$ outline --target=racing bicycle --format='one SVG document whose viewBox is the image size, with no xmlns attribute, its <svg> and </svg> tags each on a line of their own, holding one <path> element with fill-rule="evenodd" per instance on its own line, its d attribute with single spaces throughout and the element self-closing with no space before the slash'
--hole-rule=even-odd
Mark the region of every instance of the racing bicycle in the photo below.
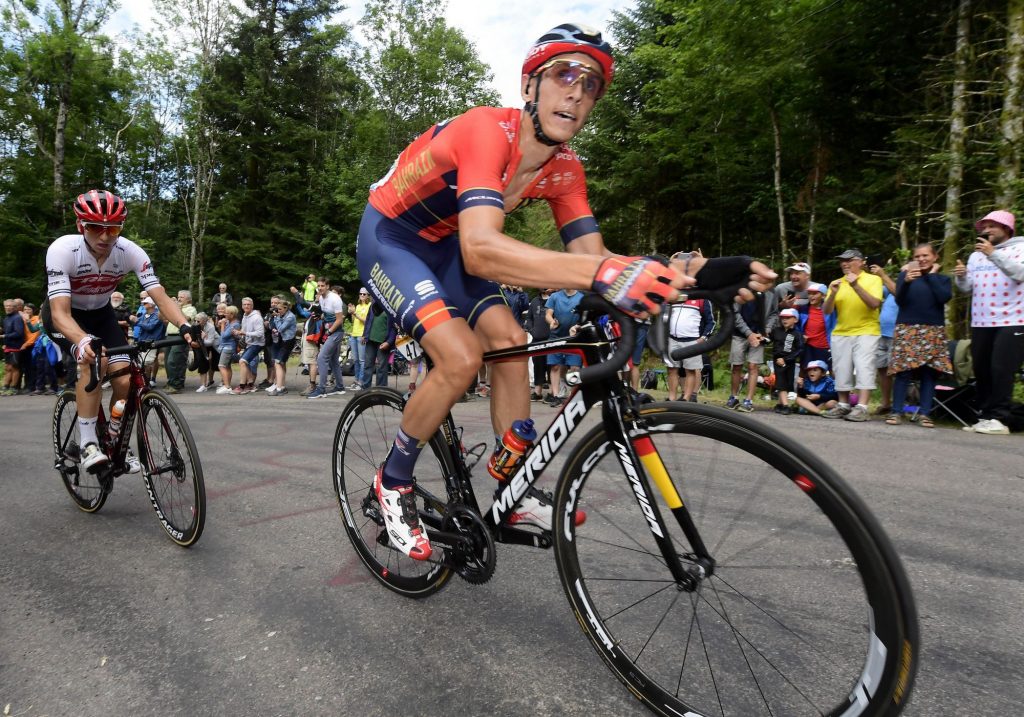
<svg viewBox="0 0 1024 717">
<path fill-rule="evenodd" d="M 634 347 L 635 323 L 594 296 L 586 298 L 584 325 L 575 336 L 485 353 L 485 361 L 520 360 L 549 352 L 580 352 L 586 365 L 571 395 L 509 481 L 500 482 L 488 508 L 478 502 L 470 471 L 487 452 L 486 444 L 467 449 L 450 413 L 419 459 L 415 486 L 421 524 L 426 526 L 434 551 L 430 561 L 414 561 L 390 545 L 372 481 L 396 434 L 405 401 L 390 388 L 367 391 L 350 401 L 338 422 L 333 449 L 333 481 L 346 533 L 364 565 L 388 590 L 421 599 L 441 590 L 454 574 L 471 583 L 485 583 L 495 572 L 497 542 L 554 549 L 559 579 L 580 627 L 609 668 L 654 714 L 674 717 L 780 715 L 888 716 L 901 713 L 909 697 L 918 663 L 919 634 L 914 597 L 898 556 L 872 513 L 823 458 L 755 419 L 717 407 L 679 402 L 646 402 L 616 377 Z M 528 492 L 553 504 L 554 522 L 550 531 L 508 524 L 516 503 Z M 674 351 L 674 359 L 713 349 L 732 336 L 732 294 L 689 291 L 691 298 L 711 298 L 723 313 L 722 326 L 709 343 Z M 552 494 L 538 492 L 534 485 L 564 447 L 571 446 Z M 622 329 L 616 341 L 596 315 L 607 312 Z M 598 403 L 602 420 L 588 429 L 583 418 Z M 656 351 L 665 346 L 665 331 L 651 329 Z"/>
<path fill-rule="evenodd" d="M 81 468 L 81 448 L 78 444 L 76 397 L 74 391 L 65 391 L 57 399 L 53 416 L 54 467 L 59 473 L 65 487 L 78 508 L 88 514 L 101 510 L 112 490 L 114 478 L 129 472 L 132 459 L 129 446 L 133 427 L 138 419 L 136 434 L 137 455 L 148 496 L 161 525 L 171 540 L 183 547 L 193 546 L 202 534 L 206 512 L 206 497 L 202 468 L 197 448 L 185 418 L 170 397 L 161 391 L 151 388 L 143 373 L 144 357 L 147 352 L 182 343 L 180 336 L 152 342 L 139 342 L 132 346 L 107 347 L 106 354 L 126 354 L 129 358 L 128 366 L 106 374 L 104 381 L 127 373 L 131 379 L 120 428 L 115 437 L 110 437 L 102 403 L 97 423 L 99 445 L 109 459 L 93 473 Z M 93 391 L 100 381 L 98 361 L 92 364 L 87 391 Z M 93 352 L 99 357 L 103 348 L 99 339 L 92 341 Z"/>
</svg>

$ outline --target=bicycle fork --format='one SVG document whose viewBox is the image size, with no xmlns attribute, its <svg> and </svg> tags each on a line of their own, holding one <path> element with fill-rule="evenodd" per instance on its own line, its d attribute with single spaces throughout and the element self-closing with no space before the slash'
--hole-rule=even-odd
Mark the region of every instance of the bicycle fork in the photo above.
<svg viewBox="0 0 1024 717">
<path fill-rule="evenodd" d="M 620 416 L 615 416 L 614 425 L 624 428 L 619 434 L 611 437 L 618 461 L 632 487 L 634 495 L 667 566 L 680 590 L 694 591 L 703 579 L 713 574 L 715 562 L 710 555 L 655 446 L 649 435 L 642 435 L 630 438 L 625 435 L 625 424 Z M 690 564 L 685 565 L 675 546 L 654 496 L 650 476 L 694 552 L 685 556 Z M 610 405 L 604 410 L 615 411 Z"/>
</svg>

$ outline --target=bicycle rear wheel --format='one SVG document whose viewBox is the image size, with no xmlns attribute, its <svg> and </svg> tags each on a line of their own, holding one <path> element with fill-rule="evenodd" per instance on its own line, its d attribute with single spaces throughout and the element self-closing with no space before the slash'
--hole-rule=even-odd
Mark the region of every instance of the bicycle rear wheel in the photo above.
<svg viewBox="0 0 1024 717">
<path fill-rule="evenodd" d="M 54 452 L 54 467 L 60 473 L 64 486 L 79 509 L 88 513 L 97 512 L 105 503 L 108 493 L 102 486 L 97 476 L 81 469 L 77 422 L 78 416 L 75 392 L 67 391 L 57 397 L 53 415 L 52 428 Z"/>
<path fill-rule="evenodd" d="M 447 583 L 453 572 L 438 556 L 438 552 L 428 561 L 413 560 L 390 545 L 373 487 L 376 471 L 383 462 L 395 439 L 401 420 L 405 401 L 398 392 L 388 388 L 380 387 L 364 391 L 348 403 L 337 424 L 332 463 L 334 486 L 346 532 L 360 559 L 377 579 L 390 590 L 409 597 L 422 598 L 437 592 Z M 448 497 L 445 476 L 450 474 L 445 444 L 435 433 L 416 465 L 417 485 L 444 501 Z M 432 523 L 440 523 L 439 506 L 430 506 L 420 496 L 417 500 L 421 517 L 433 518 Z"/>
<path fill-rule="evenodd" d="M 141 403 L 137 440 L 144 481 L 153 507 L 162 526 L 169 537 L 181 547 L 190 547 L 200 538 L 204 527 L 206 510 L 205 486 L 200 458 L 188 425 L 180 411 L 170 398 L 158 391 L 149 391 L 144 394 Z"/>
<path fill-rule="evenodd" d="M 825 463 L 784 436 L 751 419 L 715 407 L 652 403 L 641 410 L 649 430 L 631 437 L 643 461 L 637 469 L 651 475 L 651 457 L 643 458 L 653 444 L 716 565 L 691 590 L 676 584 L 652 536 L 648 506 L 646 515 L 602 425 L 589 432 L 569 457 L 556 489 L 555 551 L 562 586 L 586 635 L 614 673 L 654 712 L 660 715 L 787 715 L 875 716 L 899 714 L 907 702 L 916 668 L 919 635 L 912 591 L 894 549 L 866 507 Z M 685 566 L 695 566 L 695 557 L 664 497 L 651 480 L 656 505 Z M 586 524 L 577 527 L 564 517 L 581 508 L 588 512 Z"/>
</svg>

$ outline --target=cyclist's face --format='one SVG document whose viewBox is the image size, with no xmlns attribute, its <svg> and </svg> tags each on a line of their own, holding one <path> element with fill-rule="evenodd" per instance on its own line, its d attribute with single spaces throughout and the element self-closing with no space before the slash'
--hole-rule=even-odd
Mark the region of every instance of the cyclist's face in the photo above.
<svg viewBox="0 0 1024 717">
<path fill-rule="evenodd" d="M 554 140 L 567 142 L 580 131 L 599 96 L 603 91 L 602 73 L 596 62 L 584 53 L 571 53 L 558 56 L 548 63 L 539 86 L 539 97 L 535 98 L 531 94 L 538 91 L 536 81 L 523 76 L 523 87 L 524 99 L 537 100 L 537 108 L 543 131 Z"/>
<path fill-rule="evenodd" d="M 104 226 L 97 224 L 83 223 L 83 233 L 87 243 L 94 252 L 101 254 L 108 254 L 117 242 L 123 226 Z"/>
</svg>

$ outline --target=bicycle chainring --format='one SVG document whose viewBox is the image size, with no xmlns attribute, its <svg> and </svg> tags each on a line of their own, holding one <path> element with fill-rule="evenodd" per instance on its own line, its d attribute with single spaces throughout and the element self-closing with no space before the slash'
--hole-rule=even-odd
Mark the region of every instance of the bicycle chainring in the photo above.
<svg viewBox="0 0 1024 717">
<path fill-rule="evenodd" d="M 484 584 L 493 576 L 496 563 L 496 553 L 494 540 L 489 530 L 477 512 L 463 505 L 451 505 L 446 513 L 442 525 L 443 531 L 461 534 L 469 539 L 473 546 L 472 553 L 462 552 L 450 556 L 456 573 L 463 579 L 472 584 Z"/>
</svg>

